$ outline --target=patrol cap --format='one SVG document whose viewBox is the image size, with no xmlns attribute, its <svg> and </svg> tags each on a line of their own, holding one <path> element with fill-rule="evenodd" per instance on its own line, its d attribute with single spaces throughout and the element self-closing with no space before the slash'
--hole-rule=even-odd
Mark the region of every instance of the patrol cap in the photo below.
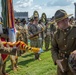
<svg viewBox="0 0 76 75">
<path fill-rule="evenodd" d="M 55 22 L 58 22 L 66 18 L 67 18 L 73 14 L 70 14 L 68 15 L 65 10 L 59 9 L 61 10 L 57 10 L 54 16 Z"/>
</svg>

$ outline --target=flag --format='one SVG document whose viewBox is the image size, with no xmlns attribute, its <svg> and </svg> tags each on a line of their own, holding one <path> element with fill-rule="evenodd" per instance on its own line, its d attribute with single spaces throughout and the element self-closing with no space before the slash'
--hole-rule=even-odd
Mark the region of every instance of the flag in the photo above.
<svg viewBox="0 0 76 75">
<path fill-rule="evenodd" d="M 15 35 L 14 37 L 15 31 L 14 27 L 15 29 L 14 25 L 15 27 L 14 15 L 13 4 L 12 0 L 1 0 L 2 10 L 2 14 L 3 22 L 3 26 L 4 28 L 8 28 L 8 33 L 9 41 L 13 38 L 9 37 L 11 33 L 11 35 L 14 35 L 11 37 L 15 38 L 14 42 L 16 40 L 15 36 L 16 37 Z M 4 54 L 1 55 L 3 60 L 4 62 L 8 56 L 9 55 Z M 11 31 L 12 30 L 14 31 Z M 10 34 L 9 34 L 9 33 L 10 33 Z"/>
<path fill-rule="evenodd" d="M 6 27 L 10 28 L 14 28 L 15 21 L 14 20 L 14 15 L 13 4 L 12 0 L 1 0 L 2 6 L 2 12 L 3 22 L 3 26 Z"/>
</svg>

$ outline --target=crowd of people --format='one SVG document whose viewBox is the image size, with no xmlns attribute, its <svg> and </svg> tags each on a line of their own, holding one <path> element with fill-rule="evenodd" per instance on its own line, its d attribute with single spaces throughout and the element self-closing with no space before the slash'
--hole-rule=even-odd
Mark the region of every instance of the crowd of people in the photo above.
<svg viewBox="0 0 76 75">
<path fill-rule="evenodd" d="M 33 17 L 35 18 L 31 18 L 28 23 L 29 24 L 26 24 L 26 20 L 23 19 L 21 20 L 19 19 L 16 19 L 15 24 L 16 30 L 18 31 L 17 34 L 17 38 L 18 36 L 17 40 L 21 40 L 25 42 L 27 44 L 28 44 L 28 40 L 30 40 L 30 46 L 32 47 L 43 48 L 44 41 L 45 43 L 45 51 L 51 50 L 50 49 L 49 47 L 51 43 L 51 41 L 50 41 L 53 34 L 56 29 L 54 23 L 52 23 L 52 26 L 50 25 L 51 23 L 48 22 L 44 23 L 40 20 L 39 19 L 38 17 Z M 35 55 L 35 59 L 41 60 L 39 56 L 41 55 L 37 53 Z M 22 20 L 23 20 L 24 20 L 23 22 Z"/>
<path fill-rule="evenodd" d="M 47 21 L 42 21 L 42 19 L 38 18 L 40 17 L 35 16 L 31 18 L 30 19 L 27 24 L 26 20 L 23 18 L 24 19 L 17 18 L 19 19 L 15 19 L 15 23 L 16 37 L 16 41 L 24 41 L 28 46 L 28 41 L 30 41 L 30 46 L 33 47 L 39 48 L 43 48 L 43 44 L 45 48 L 44 52 L 45 51 L 51 50 L 53 60 L 54 60 L 55 65 L 57 65 L 57 75 L 73 75 L 74 72 L 74 75 L 75 75 L 75 71 L 72 71 L 71 70 L 68 64 L 70 63 L 70 64 L 72 63 L 68 61 L 70 53 L 72 52 L 72 58 L 75 58 L 76 61 L 76 50 L 75 52 L 76 48 L 76 37 L 75 30 L 76 32 L 75 20 L 72 16 L 71 18 L 68 17 L 72 15 L 68 15 L 65 10 L 59 9 L 61 10 L 57 10 L 55 14 L 51 19 L 50 21 L 46 20 Z M 14 55 L 10 55 L 11 58 L 12 68 L 14 70 L 18 67 L 17 62 L 18 64 L 18 56 Z M 5 70 L 5 66 L 6 62 L 4 63 L 3 64 L 2 59 L 0 59 L 0 75 L 9 75 L 7 74 L 6 74 Z M 35 60 L 41 60 L 40 55 L 40 53 L 34 53 L 35 57 Z M 3 34 L 2 35 L 1 33 L 0 38 L 4 38 L 7 39 L 6 36 L 2 36 Z M 26 52 L 24 51 L 19 52 L 22 54 Z M 51 48 L 48 47 L 50 46 Z M 0 47 L 3 48 L 5 47 Z M 76 70 L 76 68 L 74 69 L 75 70 Z"/>
</svg>

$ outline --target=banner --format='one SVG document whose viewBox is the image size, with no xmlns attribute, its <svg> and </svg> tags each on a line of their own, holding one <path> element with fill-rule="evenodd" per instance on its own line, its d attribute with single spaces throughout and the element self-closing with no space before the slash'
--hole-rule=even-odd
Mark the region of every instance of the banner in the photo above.
<svg viewBox="0 0 76 75">
<path fill-rule="evenodd" d="M 12 0 L 1 0 L 2 8 L 2 13 L 3 23 L 3 27 L 8 29 L 8 33 L 9 41 L 12 42 L 16 42 L 15 31 L 14 27 L 15 29 L 14 25 L 15 27 L 14 15 L 13 4 Z M 8 55 L 2 54 L 2 58 L 4 62 L 5 61 Z"/>
</svg>

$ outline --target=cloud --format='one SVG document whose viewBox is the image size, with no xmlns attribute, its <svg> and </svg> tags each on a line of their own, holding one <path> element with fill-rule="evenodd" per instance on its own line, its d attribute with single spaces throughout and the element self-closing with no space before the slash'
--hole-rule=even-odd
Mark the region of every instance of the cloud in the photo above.
<svg viewBox="0 0 76 75">
<path fill-rule="evenodd" d="M 43 8 L 39 5 L 36 5 L 30 9 L 34 10 L 41 10 Z"/>
<path fill-rule="evenodd" d="M 32 5 L 33 1 L 34 0 L 21 0 L 17 1 L 15 5 L 17 6 L 15 7 L 23 8 L 30 7 Z"/>
<path fill-rule="evenodd" d="M 71 3 L 75 0 L 52 0 L 54 1 L 50 0 L 47 4 L 48 8 L 50 6 L 66 6 L 71 5 Z"/>
</svg>

